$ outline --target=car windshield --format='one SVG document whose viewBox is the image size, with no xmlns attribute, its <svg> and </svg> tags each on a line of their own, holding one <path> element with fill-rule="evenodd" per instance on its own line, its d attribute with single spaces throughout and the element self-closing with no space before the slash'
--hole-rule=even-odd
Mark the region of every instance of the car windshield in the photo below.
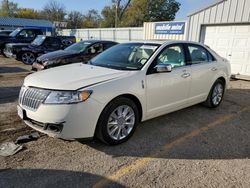
<svg viewBox="0 0 250 188">
<path fill-rule="evenodd" d="M 20 31 L 22 29 L 19 28 L 15 30 L 11 33 L 10 34 L 11 37 L 15 37 Z"/>
<path fill-rule="evenodd" d="M 80 43 L 76 43 L 64 49 L 67 51 L 74 51 L 79 52 L 79 53 L 84 51 L 91 43 L 87 42 L 78 42 Z"/>
<path fill-rule="evenodd" d="M 128 44 L 123 44 L 117 45 L 109 49 L 92 59 L 89 63 L 96 66 L 100 66 L 114 69 L 123 70 L 140 70 L 156 50 L 159 46 L 158 44 L 154 44 L 134 43 L 126 43 Z"/>
<path fill-rule="evenodd" d="M 39 35 L 41 36 L 37 36 L 33 42 L 30 44 L 38 46 L 42 44 L 46 38 L 45 36 Z"/>
</svg>

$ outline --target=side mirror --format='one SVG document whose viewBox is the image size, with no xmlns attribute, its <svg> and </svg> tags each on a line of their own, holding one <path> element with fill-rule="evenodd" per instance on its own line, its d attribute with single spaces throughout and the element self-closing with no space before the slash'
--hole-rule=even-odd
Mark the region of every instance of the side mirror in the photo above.
<svg viewBox="0 0 250 188">
<path fill-rule="evenodd" d="M 167 72 L 171 72 L 172 70 L 172 65 L 168 64 L 159 64 L 155 66 L 155 68 L 156 72 L 160 73 Z"/>
</svg>

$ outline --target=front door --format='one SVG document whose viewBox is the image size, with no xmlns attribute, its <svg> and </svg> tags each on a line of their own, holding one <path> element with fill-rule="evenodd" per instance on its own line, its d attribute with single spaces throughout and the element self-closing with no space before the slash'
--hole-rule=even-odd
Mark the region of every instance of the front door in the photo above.
<svg viewBox="0 0 250 188">
<path fill-rule="evenodd" d="M 183 44 L 177 44 L 175 45 L 167 46 L 157 57 L 154 62 L 149 69 L 153 69 L 158 64 L 168 64 L 172 65 L 172 72 L 158 73 L 153 70 L 149 70 L 146 77 L 147 101 L 147 115 L 149 118 L 167 113 L 175 110 L 187 104 L 187 100 L 188 98 L 191 79 L 191 73 L 190 66 L 186 64 L 186 61 Z"/>
</svg>

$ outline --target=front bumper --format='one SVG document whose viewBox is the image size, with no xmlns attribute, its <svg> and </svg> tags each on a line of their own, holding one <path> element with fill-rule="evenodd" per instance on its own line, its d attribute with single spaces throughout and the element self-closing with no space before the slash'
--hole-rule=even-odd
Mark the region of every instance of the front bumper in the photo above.
<svg viewBox="0 0 250 188">
<path fill-rule="evenodd" d="M 34 70 L 39 71 L 44 69 L 45 67 L 42 65 L 38 63 L 33 63 L 32 66 L 32 70 Z"/>
<path fill-rule="evenodd" d="M 5 56 L 9 58 L 15 58 L 16 60 L 16 55 L 10 52 L 4 51 Z"/>
<path fill-rule="evenodd" d="M 90 97 L 87 101 L 75 104 L 65 105 L 49 105 L 41 104 L 39 108 L 35 111 L 30 110 L 24 107 L 19 105 L 22 110 L 24 114 L 22 118 L 27 125 L 32 128 L 38 131 L 46 134 L 52 137 L 66 139 L 89 138 L 94 136 L 96 126 L 98 119 L 103 107 L 102 104 L 91 98 Z"/>
</svg>

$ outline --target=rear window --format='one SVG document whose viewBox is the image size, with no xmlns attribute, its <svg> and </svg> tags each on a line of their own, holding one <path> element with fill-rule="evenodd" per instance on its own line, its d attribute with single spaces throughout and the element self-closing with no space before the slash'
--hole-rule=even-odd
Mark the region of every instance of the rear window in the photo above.
<svg viewBox="0 0 250 188">
<path fill-rule="evenodd" d="M 203 47 L 202 46 L 190 44 L 189 46 L 188 44 L 188 48 L 191 58 L 192 64 L 197 64 L 207 62 L 211 62 L 215 60 L 215 59 L 210 52 Z"/>
</svg>

